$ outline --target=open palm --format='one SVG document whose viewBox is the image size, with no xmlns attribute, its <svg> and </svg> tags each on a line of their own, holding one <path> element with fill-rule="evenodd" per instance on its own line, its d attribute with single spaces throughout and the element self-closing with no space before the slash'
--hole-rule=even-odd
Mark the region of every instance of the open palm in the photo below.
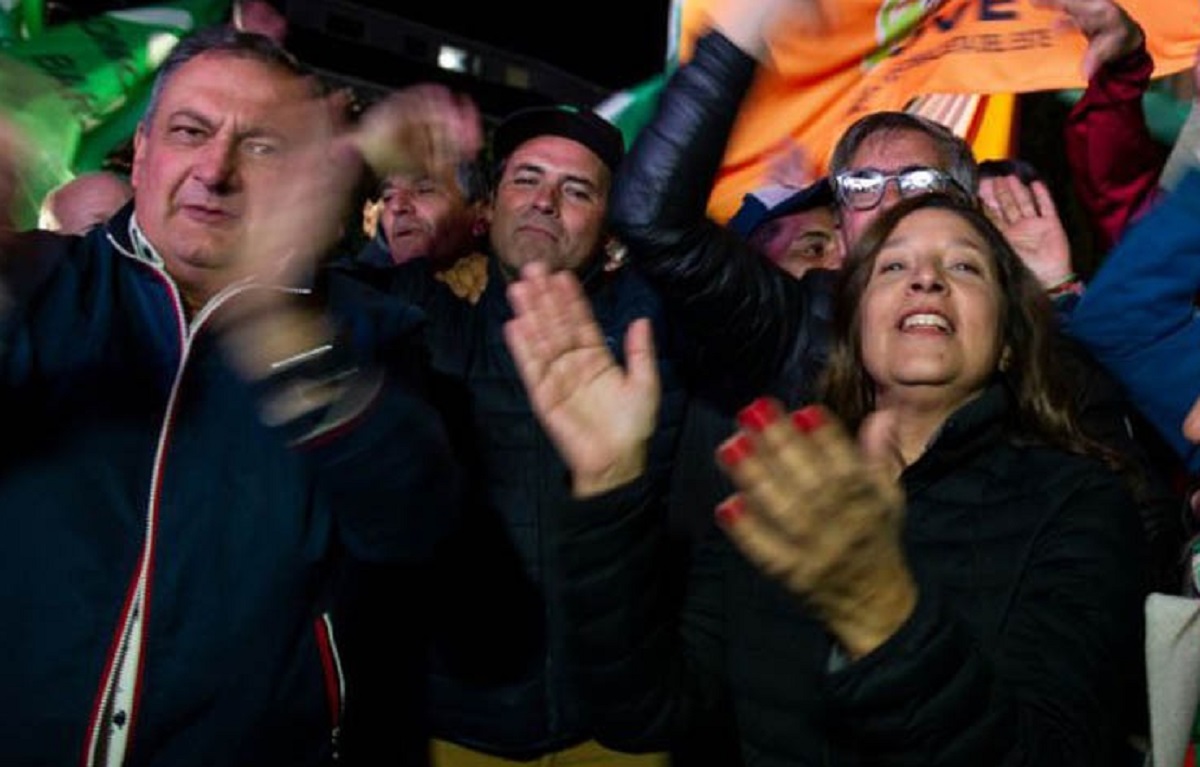
<svg viewBox="0 0 1200 767">
<path fill-rule="evenodd" d="M 630 325 L 625 341 L 627 369 L 620 367 L 608 348 L 575 276 L 567 271 L 550 274 L 542 264 L 531 264 L 522 270 L 521 279 L 510 285 L 508 294 L 516 316 L 505 327 L 505 338 L 537 417 L 572 472 L 575 492 L 577 496 L 594 495 L 633 480 L 644 470 L 647 443 L 654 430 L 660 398 L 660 386 L 650 325 L 644 318 Z"/>
</svg>

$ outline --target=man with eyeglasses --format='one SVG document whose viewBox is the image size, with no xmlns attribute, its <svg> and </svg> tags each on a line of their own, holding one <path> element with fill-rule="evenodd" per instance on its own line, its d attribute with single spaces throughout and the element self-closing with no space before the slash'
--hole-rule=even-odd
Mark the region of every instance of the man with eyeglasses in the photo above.
<svg viewBox="0 0 1200 767">
<path fill-rule="evenodd" d="M 901 112 L 878 112 L 861 117 L 845 131 L 836 146 L 830 163 L 837 199 L 843 239 L 848 251 L 874 219 L 900 199 L 930 192 L 955 190 L 974 195 L 978 186 L 978 172 L 975 158 L 965 141 L 940 124 L 917 115 Z"/>
</svg>

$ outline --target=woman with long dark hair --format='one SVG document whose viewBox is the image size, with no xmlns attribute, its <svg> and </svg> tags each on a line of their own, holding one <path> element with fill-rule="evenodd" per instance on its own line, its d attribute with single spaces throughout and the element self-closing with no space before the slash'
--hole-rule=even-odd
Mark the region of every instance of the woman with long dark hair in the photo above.
<svg viewBox="0 0 1200 767">
<path fill-rule="evenodd" d="M 990 221 L 969 200 L 934 193 L 900 202 L 877 221 L 848 258 L 837 295 L 832 359 L 825 382 L 825 402 L 785 415 L 776 401 L 761 398 L 740 413 L 740 431 L 722 445 L 717 458 L 739 491 L 718 507 L 712 535 L 695 555 L 683 614 L 671 612 L 662 520 L 638 475 L 656 396 L 649 336 L 636 325 L 626 342 L 626 371 L 613 361 L 569 278 L 531 270 L 509 290 L 517 315 L 506 332 L 534 404 L 573 473 L 581 508 L 563 521 L 561 549 L 571 575 L 565 595 L 587 691 L 609 745 L 636 750 L 669 747 L 716 711 L 732 710 L 746 764 L 1106 765 L 1128 757 L 1129 710 L 1137 706 L 1142 628 L 1141 533 L 1132 499 L 1106 454 L 1080 436 L 1047 346 L 1052 321 L 1044 293 Z"/>
</svg>

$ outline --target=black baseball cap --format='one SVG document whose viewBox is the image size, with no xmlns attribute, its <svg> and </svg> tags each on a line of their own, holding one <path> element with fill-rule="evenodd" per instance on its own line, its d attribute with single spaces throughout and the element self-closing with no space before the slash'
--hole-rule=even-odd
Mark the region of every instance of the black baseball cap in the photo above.
<svg viewBox="0 0 1200 767">
<path fill-rule="evenodd" d="M 624 156 L 624 139 L 619 129 L 589 108 L 563 105 L 535 107 L 518 110 L 503 120 L 495 129 L 492 140 L 493 157 L 497 160 L 504 160 L 519 146 L 528 140 L 541 136 L 559 136 L 576 141 L 594 152 L 612 172 L 616 170 Z"/>
<path fill-rule="evenodd" d="M 832 205 L 834 201 L 834 193 L 828 177 L 823 177 L 809 186 L 798 189 L 794 187 L 774 186 L 765 187 L 744 195 L 740 207 L 727 223 L 728 227 L 744 237 L 749 236 L 754 230 L 773 219 L 827 205 Z"/>
</svg>

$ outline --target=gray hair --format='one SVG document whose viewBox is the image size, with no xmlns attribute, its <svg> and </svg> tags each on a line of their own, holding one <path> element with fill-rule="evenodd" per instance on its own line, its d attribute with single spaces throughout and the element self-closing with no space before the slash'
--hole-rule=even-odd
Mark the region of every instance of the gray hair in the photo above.
<svg viewBox="0 0 1200 767">
<path fill-rule="evenodd" d="M 203 28 L 182 39 L 172 50 L 158 70 L 142 121 L 144 125 L 151 122 L 159 106 L 163 92 L 172 77 L 183 65 L 204 54 L 214 53 L 253 60 L 277 68 L 298 78 L 304 78 L 312 81 L 313 97 L 324 96 L 327 89 L 308 67 L 270 38 L 260 34 L 240 31 L 230 25 L 219 24 Z"/>
<path fill-rule="evenodd" d="M 948 173 L 962 188 L 974 194 L 978 191 L 979 176 L 977 163 L 969 145 L 943 125 L 922 116 L 902 111 L 882 111 L 865 115 L 857 120 L 842 134 L 834 150 L 830 164 L 831 175 L 835 176 L 849 169 L 850 162 L 861 146 L 866 140 L 877 133 L 903 131 L 919 133 L 928 137 L 935 145 L 944 165 L 941 169 Z"/>
</svg>

